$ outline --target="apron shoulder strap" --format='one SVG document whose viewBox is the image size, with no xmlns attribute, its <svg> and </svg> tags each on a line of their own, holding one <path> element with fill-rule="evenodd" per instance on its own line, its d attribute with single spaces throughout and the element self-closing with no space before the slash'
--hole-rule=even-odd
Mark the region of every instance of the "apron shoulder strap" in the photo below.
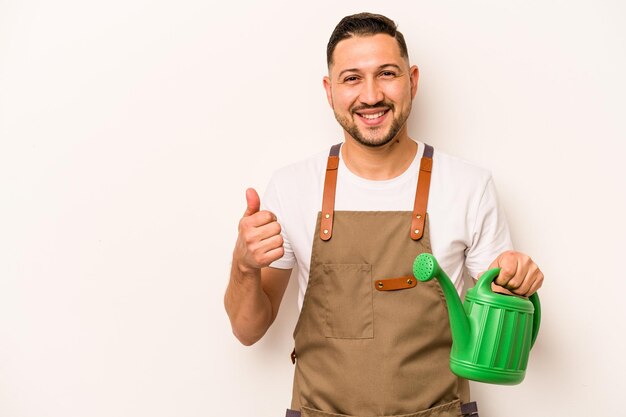
<svg viewBox="0 0 626 417">
<path fill-rule="evenodd" d="M 420 167 L 415 198 L 410 235 L 413 240 L 418 240 L 422 238 L 424 231 L 430 184 L 433 161 L 432 157 L 434 152 L 433 146 L 426 145 L 420 163 Z"/>
<path fill-rule="evenodd" d="M 327 163 L 324 185 L 320 229 L 320 238 L 325 241 L 329 240 L 332 236 L 335 197 L 337 178 L 337 174 L 339 162 L 339 154 L 341 143 L 331 147 Z"/>
<path fill-rule="evenodd" d="M 430 185 L 434 149 L 431 145 L 426 145 L 420 163 L 420 169 L 419 173 L 411 226 L 410 235 L 413 240 L 419 240 L 423 237 Z M 338 167 L 339 163 L 339 153 L 341 144 L 336 144 L 331 147 L 327 163 L 324 185 L 323 194 L 320 228 L 320 238 L 325 241 L 329 240 L 332 236 L 334 209 Z"/>
</svg>

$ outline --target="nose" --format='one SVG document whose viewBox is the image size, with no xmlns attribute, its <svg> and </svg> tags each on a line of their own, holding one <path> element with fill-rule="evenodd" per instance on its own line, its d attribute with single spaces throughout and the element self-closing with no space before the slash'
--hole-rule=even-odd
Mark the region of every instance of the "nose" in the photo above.
<svg viewBox="0 0 626 417">
<path fill-rule="evenodd" d="M 374 105 L 384 100 L 384 95 L 382 89 L 381 89 L 377 79 L 373 78 L 369 78 L 362 84 L 363 86 L 360 92 L 359 99 L 363 104 Z"/>
</svg>

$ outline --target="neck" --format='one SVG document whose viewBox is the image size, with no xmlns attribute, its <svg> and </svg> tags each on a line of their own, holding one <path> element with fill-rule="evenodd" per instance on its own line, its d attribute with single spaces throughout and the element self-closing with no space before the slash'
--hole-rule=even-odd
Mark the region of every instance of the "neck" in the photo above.
<svg viewBox="0 0 626 417">
<path fill-rule="evenodd" d="M 369 147 L 361 144 L 346 133 L 345 138 L 345 142 L 342 148 L 342 157 L 349 170 L 360 177 L 371 180 L 387 180 L 401 175 L 410 165 L 414 159 L 417 152 L 417 143 L 409 138 L 405 126 L 391 142 L 379 147 Z"/>
</svg>

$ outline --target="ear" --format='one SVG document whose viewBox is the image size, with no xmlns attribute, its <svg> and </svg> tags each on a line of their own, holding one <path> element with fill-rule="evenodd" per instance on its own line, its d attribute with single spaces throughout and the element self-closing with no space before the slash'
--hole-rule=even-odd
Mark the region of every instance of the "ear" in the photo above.
<svg viewBox="0 0 626 417">
<path fill-rule="evenodd" d="M 323 79 L 323 84 L 326 94 L 329 105 L 333 108 L 332 93 L 332 89 L 330 77 L 326 76 Z"/>
<path fill-rule="evenodd" d="M 416 94 L 418 85 L 419 74 L 419 70 L 417 66 L 413 65 L 410 69 L 409 73 L 410 73 L 411 90 L 411 94 L 412 98 L 414 98 Z"/>
</svg>

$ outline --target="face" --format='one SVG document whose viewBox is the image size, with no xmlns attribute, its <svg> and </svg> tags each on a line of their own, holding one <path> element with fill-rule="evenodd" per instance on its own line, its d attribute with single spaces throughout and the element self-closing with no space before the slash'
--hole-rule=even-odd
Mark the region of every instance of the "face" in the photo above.
<svg viewBox="0 0 626 417">
<path fill-rule="evenodd" d="M 372 36 L 348 38 L 338 43 L 333 54 L 333 59 L 328 76 L 324 78 L 324 85 L 329 103 L 333 109 L 335 116 L 347 135 L 365 146 L 375 147 L 382 146 L 390 142 L 400 134 L 406 134 L 406 121 L 410 113 L 412 101 L 417 90 L 418 71 L 416 66 L 409 67 L 406 58 L 402 57 L 396 39 L 386 34 L 377 34 Z"/>
</svg>

